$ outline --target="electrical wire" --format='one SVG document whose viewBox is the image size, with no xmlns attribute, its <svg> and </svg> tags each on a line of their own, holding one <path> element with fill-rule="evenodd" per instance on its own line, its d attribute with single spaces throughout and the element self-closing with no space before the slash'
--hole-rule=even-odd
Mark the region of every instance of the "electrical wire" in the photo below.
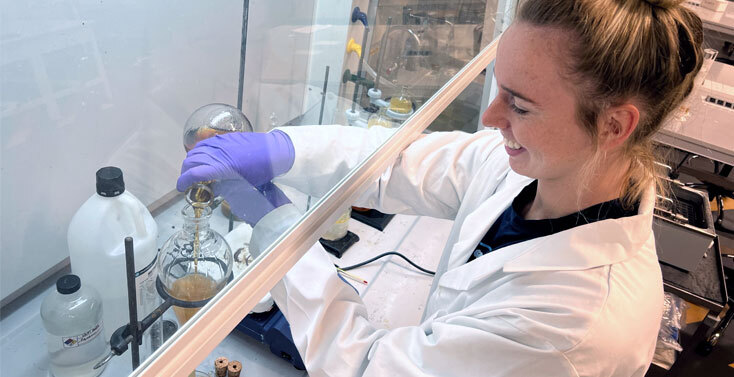
<svg viewBox="0 0 734 377">
<path fill-rule="evenodd" d="M 402 254 L 394 251 L 390 251 L 377 256 L 360 263 L 350 266 L 345 267 L 341 267 L 335 264 L 336 267 L 346 271 L 354 269 L 366 265 L 386 256 L 395 255 L 403 259 L 407 262 L 412 266 L 424 273 L 431 275 L 435 275 L 435 272 L 426 269 L 421 267 Z"/>
</svg>

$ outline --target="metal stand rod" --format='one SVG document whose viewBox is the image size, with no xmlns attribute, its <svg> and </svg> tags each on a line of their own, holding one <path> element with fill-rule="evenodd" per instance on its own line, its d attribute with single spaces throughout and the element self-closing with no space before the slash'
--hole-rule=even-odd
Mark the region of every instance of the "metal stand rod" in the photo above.
<svg viewBox="0 0 734 377">
<path fill-rule="evenodd" d="M 128 350 L 128 344 L 132 343 L 135 351 L 140 341 L 140 337 L 135 338 L 133 334 L 133 329 L 137 329 L 138 334 L 142 334 L 155 322 L 160 319 L 167 310 L 172 306 L 178 306 L 184 308 L 200 308 L 207 304 L 211 298 L 197 301 L 185 301 L 176 299 L 168 294 L 159 276 L 156 280 L 156 289 L 159 294 L 164 300 L 160 305 L 149 314 L 140 322 L 136 322 L 137 326 L 132 326 L 132 320 L 138 318 L 131 318 L 131 322 L 120 327 L 110 336 L 110 351 L 104 358 L 94 365 L 93 369 L 97 369 L 103 366 L 110 361 L 112 357 L 121 355 Z M 228 284 L 233 280 L 233 275 L 231 272 L 227 279 Z M 139 360 L 137 364 L 133 360 L 133 370 L 139 365 Z M 128 266 L 135 266 L 131 257 Z M 132 252 L 132 240 L 130 237 L 130 249 Z M 202 260 L 209 260 L 214 258 L 199 259 Z M 126 238 L 126 251 L 128 246 Z M 135 317 L 137 317 L 137 311 L 135 311 Z M 126 262 L 128 261 L 126 252 Z M 225 263 L 220 260 L 219 263 Z M 128 275 L 134 278 L 134 275 Z M 128 279 L 128 282 L 134 280 Z"/>
<path fill-rule="evenodd" d="M 141 338 L 140 325 L 138 321 L 137 308 L 137 303 L 135 277 L 135 271 L 134 256 L 133 241 L 132 237 L 126 237 L 124 240 L 127 278 L 129 318 L 131 327 L 130 330 L 132 338 L 131 354 L 132 356 L 132 366 L 134 371 L 140 364 L 139 347 L 142 339 Z"/>
<path fill-rule="evenodd" d="M 363 34 L 362 43 L 362 53 L 361 53 L 358 65 L 357 76 L 358 78 L 362 78 L 362 74 L 363 62 L 365 56 L 368 52 L 366 42 L 367 44 L 367 39 L 369 31 L 369 27 L 365 26 Z M 353 101 L 351 109 L 354 111 L 356 106 L 356 103 L 358 99 L 358 94 L 360 87 L 359 82 L 355 82 L 355 87 L 353 95 Z"/>
<path fill-rule="evenodd" d="M 329 73 L 330 66 L 329 68 L 328 64 L 325 69 L 325 76 L 323 85 L 322 96 L 319 118 L 318 124 L 321 125 L 323 120 L 323 116 L 326 98 Z"/>
<path fill-rule="evenodd" d="M 242 31 L 241 42 L 240 65 L 239 73 L 238 90 L 237 108 L 242 111 L 243 103 L 244 77 L 245 69 L 246 46 L 247 42 L 248 11 L 249 9 L 249 0 L 244 0 L 243 7 Z"/>
<path fill-rule="evenodd" d="M 325 76 L 323 86 L 321 103 L 318 124 L 321 125 L 323 121 L 323 116 L 325 105 L 328 84 L 329 72 L 330 67 L 327 65 L 325 69 Z M 307 197 L 306 210 L 307 211 L 310 209 L 312 198 L 310 195 Z"/>
<path fill-rule="evenodd" d="M 380 75 L 380 68 L 382 60 L 384 57 L 384 53 L 386 48 L 387 40 L 391 26 L 392 22 L 392 17 L 388 17 L 386 25 L 386 29 L 384 33 L 380 44 L 380 48 L 377 62 L 375 66 L 375 78 L 374 89 L 378 89 L 379 85 Z"/>
</svg>

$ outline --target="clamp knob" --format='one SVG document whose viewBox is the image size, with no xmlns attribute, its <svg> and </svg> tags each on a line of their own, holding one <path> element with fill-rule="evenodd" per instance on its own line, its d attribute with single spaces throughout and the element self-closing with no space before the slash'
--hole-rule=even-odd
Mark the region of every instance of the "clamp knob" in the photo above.
<svg viewBox="0 0 734 377">
<path fill-rule="evenodd" d="M 367 16 L 363 11 L 362 13 L 359 7 L 355 7 L 352 13 L 351 20 L 353 23 L 357 21 L 358 20 L 362 22 L 365 27 L 369 26 L 368 25 L 367 20 Z"/>
<path fill-rule="evenodd" d="M 349 38 L 351 39 L 348 42 L 346 51 L 349 53 L 355 52 L 358 56 L 359 57 L 361 57 L 362 49 L 361 45 L 357 44 L 353 38 Z"/>
</svg>

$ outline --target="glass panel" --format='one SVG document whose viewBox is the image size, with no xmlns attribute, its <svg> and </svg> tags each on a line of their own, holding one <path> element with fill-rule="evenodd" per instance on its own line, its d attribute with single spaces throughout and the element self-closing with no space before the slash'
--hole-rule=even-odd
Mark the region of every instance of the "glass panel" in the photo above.
<svg viewBox="0 0 734 377">
<path fill-rule="evenodd" d="M 104 312 L 104 327 L 99 336 L 107 340 L 128 321 L 123 236 L 133 234 L 138 279 L 139 321 L 159 307 L 163 319 L 147 330 L 139 354 L 142 364 L 157 348 L 156 358 L 201 317 L 223 305 L 214 294 L 227 290 L 246 275 L 266 274 L 268 253 L 255 260 L 249 253 L 252 227 L 274 208 L 282 208 L 267 183 L 271 178 L 295 208 L 258 247 L 264 250 L 306 219 L 314 222 L 339 184 L 348 178 L 416 112 L 494 38 L 498 3 L 481 1 L 356 1 L 352 4 L 336 0 L 284 1 L 204 4 L 166 1 L 117 4 L 106 2 L 41 0 L 28 2 L 2 2 L 0 75 L 2 91 L 2 212 L 2 294 L 3 306 L 3 344 L 11 344 L 11 337 L 28 339 L 13 351 L 19 356 L 35 355 L 45 361 L 43 328 L 38 303 L 56 290 L 47 279 L 45 288 L 22 300 L 13 300 L 55 271 L 68 271 L 67 256 L 71 255 L 71 270 L 100 293 Z M 229 177 L 218 176 L 195 196 L 173 195 L 187 146 L 187 132 L 197 141 L 225 131 L 256 131 L 260 136 L 273 129 L 283 130 L 295 146 L 293 167 L 266 169 L 264 176 L 239 178 L 226 188 Z M 489 88 L 483 71 L 431 125 L 428 132 L 454 130 L 475 131 Z M 103 166 L 117 166 L 123 171 L 124 189 L 138 199 L 126 203 L 137 211 L 129 224 L 139 225 L 135 231 L 105 232 L 104 225 L 120 214 L 86 207 L 91 202 L 103 206 L 118 196 L 105 194 L 94 174 Z M 343 240 L 350 204 L 344 202 L 322 217 L 318 232 L 333 241 Z M 108 363 L 102 376 L 128 375 L 131 371 L 131 348 Z M 314 147 L 326 150 L 340 143 L 348 157 L 332 149 L 326 160 L 300 161 L 300 151 Z M 319 139 L 319 125 L 340 125 L 350 140 Z M 3 345 L 3 373 L 23 375 L 31 373 L 5 359 L 11 355 Z M 93 245 L 109 254 L 109 261 L 84 256 L 79 245 Z M 242 200 L 243 186 L 268 195 Z M 357 128 L 376 128 L 355 142 Z M 20 314 L 34 318 L 34 325 L 24 329 Z M 155 225 L 148 222 L 142 204 L 152 209 Z M 271 153 L 254 140 L 248 145 L 263 153 Z M 217 132 L 189 132 L 205 125 Z M 365 13 L 351 21 L 355 5 Z M 217 103 L 225 105 L 201 110 L 203 106 Z M 314 175 L 304 179 L 301 173 L 311 170 Z M 248 20 L 243 34 L 243 12 Z M 104 355 L 97 353 L 93 365 Z"/>
</svg>

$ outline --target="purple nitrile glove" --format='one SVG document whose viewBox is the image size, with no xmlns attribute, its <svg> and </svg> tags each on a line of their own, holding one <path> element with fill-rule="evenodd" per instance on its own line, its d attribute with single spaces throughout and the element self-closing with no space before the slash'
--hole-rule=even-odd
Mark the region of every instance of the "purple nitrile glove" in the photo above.
<svg viewBox="0 0 734 377">
<path fill-rule="evenodd" d="M 243 178 L 249 182 L 252 186 L 259 187 L 270 181 L 276 176 L 286 173 L 293 165 L 295 154 L 293 145 L 286 132 L 275 130 L 268 133 L 252 133 L 248 132 L 223 134 L 199 142 L 187 155 L 182 164 L 181 175 L 177 182 L 177 189 L 182 192 L 195 182 Z"/>
<path fill-rule="evenodd" d="M 273 210 L 285 204 L 291 203 L 287 196 L 276 186 L 272 183 L 268 182 L 261 186 L 256 188 L 247 181 L 241 178 L 236 179 L 216 181 L 212 184 L 212 188 L 215 195 L 224 197 L 229 204 L 233 214 L 242 219 L 249 224 L 253 226 L 264 216 Z"/>
</svg>

